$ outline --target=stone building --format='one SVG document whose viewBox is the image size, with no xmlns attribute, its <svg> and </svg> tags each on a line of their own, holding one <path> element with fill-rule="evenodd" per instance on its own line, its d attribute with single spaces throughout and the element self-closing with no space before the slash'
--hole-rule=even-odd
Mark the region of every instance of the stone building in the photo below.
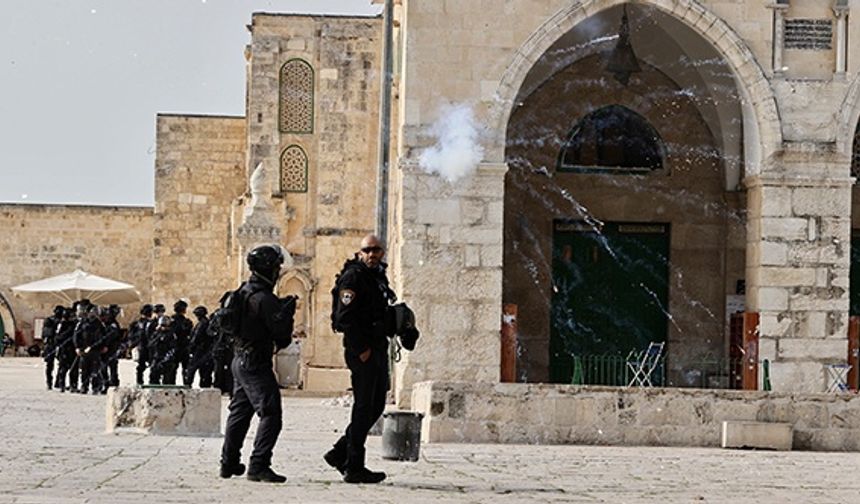
<svg viewBox="0 0 860 504">
<path fill-rule="evenodd" d="M 699 363 L 732 357 L 731 313 L 738 310 L 758 314 L 758 362 L 768 360 L 774 390 L 819 392 L 827 387 L 826 365 L 847 361 L 850 302 L 852 229 L 860 229 L 851 160 L 860 107 L 859 25 L 849 22 L 858 0 L 777 0 L 771 3 L 736 0 L 489 0 L 477 1 L 401 0 L 394 9 L 394 76 L 388 240 L 391 276 L 400 295 L 415 308 L 423 336 L 416 352 L 404 355 L 395 372 L 397 401 L 408 405 L 414 383 L 431 380 L 475 382 L 500 380 L 502 306 L 517 306 L 516 379 L 528 382 L 571 382 L 577 355 L 622 355 L 653 342 L 665 342 L 665 385 L 710 385 Z M 310 390 L 346 387 L 339 338 L 328 326 L 330 287 L 342 261 L 352 254 L 360 236 L 374 229 L 384 23 L 383 18 L 257 14 L 249 24 L 247 110 L 243 117 L 160 115 L 157 119 L 156 203 L 152 214 L 151 299 L 163 300 L 184 296 L 210 305 L 241 276 L 243 250 L 264 238 L 281 241 L 291 254 L 291 267 L 278 289 L 301 295 L 303 381 Z M 435 124 L 449 104 L 466 104 L 476 114 L 482 158 L 471 173 L 452 181 L 426 170 L 420 156 L 440 141 Z M 254 206 L 248 180 L 259 164 L 278 179 L 268 191 L 260 181 Z"/>
</svg>

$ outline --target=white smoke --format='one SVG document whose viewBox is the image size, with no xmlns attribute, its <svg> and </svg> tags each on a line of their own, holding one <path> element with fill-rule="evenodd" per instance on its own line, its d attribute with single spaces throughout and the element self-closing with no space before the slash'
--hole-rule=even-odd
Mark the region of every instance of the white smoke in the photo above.
<svg viewBox="0 0 860 504">
<path fill-rule="evenodd" d="M 425 171 L 432 174 L 438 174 L 450 183 L 454 182 L 473 173 L 482 159 L 484 152 L 483 148 L 479 143 L 479 130 L 472 108 L 465 104 L 443 106 L 440 116 L 430 129 L 431 134 L 437 139 L 435 145 L 423 151 L 419 160 L 420 167 Z"/>
</svg>

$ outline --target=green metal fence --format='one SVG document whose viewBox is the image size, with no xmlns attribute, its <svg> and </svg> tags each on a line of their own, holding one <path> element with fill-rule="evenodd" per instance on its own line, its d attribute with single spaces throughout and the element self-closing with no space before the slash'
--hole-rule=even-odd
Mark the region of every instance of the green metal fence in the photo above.
<svg viewBox="0 0 860 504">
<path fill-rule="evenodd" d="M 656 367 L 649 376 L 654 387 L 669 386 L 682 386 L 700 388 L 725 389 L 740 388 L 740 377 L 742 360 L 705 357 L 699 360 L 687 362 L 680 368 L 672 371 L 673 379 L 668 381 L 665 360 L 665 356 L 661 356 Z M 633 371 L 636 367 L 636 359 L 634 355 L 602 354 L 585 354 L 573 356 L 573 384 L 617 386 L 628 386 L 633 378 Z"/>
</svg>

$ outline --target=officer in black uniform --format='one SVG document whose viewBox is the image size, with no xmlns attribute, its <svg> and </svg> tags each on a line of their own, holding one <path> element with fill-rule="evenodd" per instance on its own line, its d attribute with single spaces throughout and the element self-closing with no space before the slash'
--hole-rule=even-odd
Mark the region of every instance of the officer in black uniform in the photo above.
<svg viewBox="0 0 860 504">
<path fill-rule="evenodd" d="M 174 357 L 176 346 L 175 336 L 173 332 L 171 318 L 165 315 L 161 315 L 156 321 L 155 325 L 155 329 L 149 336 L 149 346 L 150 364 L 149 385 L 175 385 L 176 370 Z"/>
<path fill-rule="evenodd" d="M 72 392 L 77 392 L 77 383 L 78 377 L 76 361 L 76 356 L 73 339 L 74 330 L 77 324 L 75 316 L 76 312 L 74 308 L 65 308 L 62 319 L 58 326 L 56 342 L 56 351 L 58 363 L 58 368 L 55 383 L 55 387 L 61 392 L 65 392 L 67 388 L 66 381 L 66 377 L 69 377 L 68 389 Z"/>
<path fill-rule="evenodd" d="M 200 388 L 208 388 L 212 387 L 212 376 L 214 365 L 213 350 L 214 342 L 208 331 L 209 324 L 208 311 L 205 306 L 197 306 L 192 312 L 198 320 L 193 328 L 189 342 L 189 369 L 186 384 L 193 384 L 195 378 L 195 374 L 199 373 L 200 377 Z"/>
<path fill-rule="evenodd" d="M 277 298 L 273 293 L 284 259 L 280 246 L 263 245 L 254 249 L 247 255 L 247 262 L 252 273 L 250 277 L 232 297 L 241 312 L 235 338 L 235 354 L 232 364 L 234 387 L 222 450 L 220 476 L 226 478 L 242 474 L 246 468 L 240 463 L 240 450 L 255 412 L 260 418 L 253 450 L 250 457 L 247 478 L 252 481 L 282 483 L 287 479 L 271 470 L 272 452 L 282 427 L 282 412 L 280 391 L 273 370 L 273 356 L 276 351 L 290 345 L 296 301 L 295 297 Z"/>
<path fill-rule="evenodd" d="M 101 353 L 107 350 L 104 344 L 105 328 L 98 315 L 98 307 L 94 305 L 87 305 L 85 317 L 79 320 L 74 332 L 74 346 L 78 361 L 78 365 L 81 381 L 80 393 L 85 394 L 91 389 L 93 394 L 100 393 L 102 384 L 100 375 L 101 363 Z"/>
<path fill-rule="evenodd" d="M 57 357 L 58 329 L 66 309 L 62 306 L 58 305 L 54 307 L 52 316 L 47 317 L 44 321 L 41 335 L 44 346 L 43 351 L 43 359 L 45 363 L 46 383 L 48 390 L 51 390 L 53 385 L 53 378 L 54 362 Z"/>
<path fill-rule="evenodd" d="M 185 316 L 189 304 L 183 300 L 179 300 L 173 305 L 174 311 L 172 318 L 172 328 L 176 339 L 175 364 L 176 369 L 181 363 L 182 367 L 182 376 L 183 384 L 187 386 L 190 385 L 189 378 L 189 341 L 194 324 Z"/>
<path fill-rule="evenodd" d="M 118 305 L 113 304 L 103 309 L 101 318 L 105 328 L 104 344 L 106 351 L 101 354 L 102 360 L 102 387 L 101 392 L 106 394 L 108 387 L 119 387 L 119 382 L 118 363 L 124 348 L 122 344 L 123 336 L 122 330 L 117 320 L 121 310 Z"/>
<path fill-rule="evenodd" d="M 376 236 L 368 235 L 362 241 L 360 250 L 353 259 L 347 261 L 338 277 L 332 293 L 333 297 L 332 326 L 335 330 L 344 334 L 343 339 L 345 361 L 350 370 L 354 401 L 349 425 L 344 434 L 324 456 L 327 463 L 341 472 L 348 483 L 377 483 L 385 480 L 385 473 L 371 471 L 365 467 L 365 442 L 369 431 L 384 411 L 387 392 L 389 388 L 388 349 L 389 328 L 386 323 L 389 304 L 397 299 L 389 287 L 385 271 L 386 265 L 382 260 L 385 254 L 384 246 Z"/>
<path fill-rule="evenodd" d="M 144 304 L 140 310 L 140 317 L 129 326 L 128 335 L 128 343 L 131 348 L 137 348 L 137 352 L 138 358 L 136 368 L 136 381 L 137 385 L 143 385 L 144 381 L 144 375 L 149 357 L 148 354 L 148 330 L 153 314 L 153 306 L 150 304 Z"/>
<path fill-rule="evenodd" d="M 207 331 L 214 344 L 213 350 L 214 370 L 213 384 L 216 388 L 220 389 L 222 394 L 228 394 L 232 396 L 233 386 L 233 380 L 231 368 L 233 356 L 233 342 L 231 336 L 225 331 L 221 331 L 221 322 L 224 311 L 219 307 L 213 314 L 210 319 Z M 224 294 L 219 302 L 219 306 L 223 304 L 226 298 L 230 295 L 230 291 L 224 293 Z"/>
</svg>

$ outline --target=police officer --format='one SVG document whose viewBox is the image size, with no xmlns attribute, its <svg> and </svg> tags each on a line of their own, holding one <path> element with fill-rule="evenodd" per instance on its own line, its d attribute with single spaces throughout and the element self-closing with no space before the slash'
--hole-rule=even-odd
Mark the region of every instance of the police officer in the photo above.
<svg viewBox="0 0 860 504">
<path fill-rule="evenodd" d="M 385 479 L 385 473 L 371 471 L 365 467 L 365 443 L 369 430 L 383 413 L 389 384 L 388 355 L 388 342 L 389 330 L 386 323 L 388 306 L 397 299 L 389 287 L 385 271 L 387 266 L 382 260 L 385 254 L 384 246 L 376 236 L 368 235 L 362 239 L 360 250 L 353 259 L 347 261 L 337 279 L 333 292 L 332 326 L 335 330 L 343 333 L 344 357 L 351 374 L 351 382 L 354 398 L 350 422 L 344 434 L 324 456 L 325 461 L 344 475 L 344 481 L 350 483 L 379 483 Z"/>
<path fill-rule="evenodd" d="M 209 320 L 207 316 L 208 310 L 203 306 L 197 306 L 192 312 L 198 320 L 192 330 L 189 342 L 189 366 L 186 378 L 186 384 L 193 384 L 195 376 L 199 371 L 201 388 L 208 388 L 212 387 L 212 376 L 214 365 L 213 350 L 214 342 L 208 331 L 209 324 Z"/>
<path fill-rule="evenodd" d="M 129 327 L 128 336 L 129 336 L 128 343 L 131 348 L 137 348 L 136 383 L 143 386 L 144 380 L 144 375 L 149 357 L 148 352 L 148 329 L 153 313 L 153 306 L 150 304 L 146 304 L 141 307 L 139 318 L 132 323 Z"/>
<path fill-rule="evenodd" d="M 236 329 L 234 358 L 232 364 L 234 387 L 222 450 L 220 475 L 224 478 L 242 474 L 246 468 L 240 463 L 240 451 L 254 413 L 260 417 L 253 450 L 250 457 L 247 478 L 252 481 L 281 483 L 287 480 L 270 468 L 273 449 L 282 426 L 282 415 L 280 391 L 273 370 L 273 354 L 278 349 L 287 347 L 291 340 L 296 297 L 277 298 L 273 293 L 285 257 L 279 246 L 265 245 L 253 249 L 246 258 L 251 272 L 250 278 L 232 297 L 230 305 L 240 310 L 241 317 L 223 317 L 222 326 L 228 321 Z"/>
<path fill-rule="evenodd" d="M 233 356 L 233 343 L 231 335 L 226 332 L 221 330 L 221 323 L 224 310 L 219 307 L 213 314 L 210 319 L 207 331 L 214 344 L 213 350 L 214 370 L 213 384 L 216 388 L 220 389 L 222 394 L 228 394 L 232 396 L 233 386 L 233 380 L 231 368 Z M 224 293 L 219 303 L 222 305 L 232 292 L 229 291 Z"/>
<path fill-rule="evenodd" d="M 85 394 L 91 389 L 93 394 L 100 393 L 102 385 L 101 374 L 101 354 L 107 350 L 104 344 L 105 328 L 98 315 L 98 307 L 94 305 L 87 305 L 83 317 L 79 320 L 74 332 L 73 338 L 75 350 L 78 360 L 78 365 L 81 381 L 80 393 Z"/>
<path fill-rule="evenodd" d="M 106 393 L 108 387 L 115 387 L 119 386 L 118 362 L 124 349 L 122 343 L 123 336 L 122 330 L 116 318 L 122 313 L 118 305 L 113 304 L 103 309 L 101 319 L 105 327 L 104 345 L 105 351 L 101 354 L 102 362 L 102 385 L 101 392 Z"/>
<path fill-rule="evenodd" d="M 51 391 L 53 384 L 53 378 L 54 362 L 57 355 L 57 351 L 58 329 L 63 317 L 65 310 L 63 306 L 58 305 L 54 307 L 53 315 L 46 318 L 43 323 L 42 334 L 41 334 L 44 345 L 43 352 L 43 359 L 45 362 L 45 372 L 47 389 Z"/>
<path fill-rule="evenodd" d="M 58 326 L 56 342 L 56 351 L 58 363 L 58 368 L 55 382 L 55 386 L 61 392 L 65 392 L 67 388 L 66 383 L 66 377 L 69 377 L 68 389 L 72 392 L 77 392 L 77 385 L 78 377 L 75 348 L 74 347 L 73 336 L 77 321 L 75 317 L 77 311 L 73 308 L 66 308 L 63 313 L 63 317 Z"/>
<path fill-rule="evenodd" d="M 189 361 L 189 341 L 194 324 L 185 316 L 189 304 L 183 300 L 178 300 L 173 306 L 174 312 L 172 319 L 172 328 L 176 339 L 175 362 L 175 368 L 182 364 L 182 376 L 183 384 L 187 386 L 190 385 L 188 373 Z"/>
<path fill-rule="evenodd" d="M 176 372 L 175 359 L 174 357 L 176 346 L 175 336 L 173 332 L 171 318 L 163 314 L 156 320 L 155 329 L 149 336 L 150 371 L 149 380 L 150 385 L 171 385 L 175 384 Z"/>
</svg>

